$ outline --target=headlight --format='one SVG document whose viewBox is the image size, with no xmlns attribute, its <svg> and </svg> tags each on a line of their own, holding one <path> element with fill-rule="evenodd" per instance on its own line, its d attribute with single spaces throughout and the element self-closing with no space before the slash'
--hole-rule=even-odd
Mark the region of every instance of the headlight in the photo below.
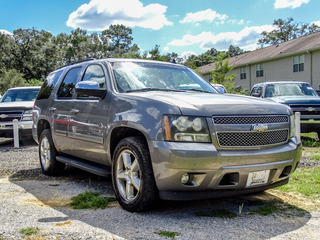
<svg viewBox="0 0 320 240">
<path fill-rule="evenodd" d="M 294 137 L 296 136 L 296 132 L 295 119 L 295 115 L 291 115 L 290 118 L 290 137 Z"/>
<path fill-rule="evenodd" d="M 22 117 L 22 121 L 32 121 L 32 110 L 29 110 L 25 111 Z"/>
<path fill-rule="evenodd" d="M 165 115 L 163 118 L 163 125 L 165 140 L 170 141 L 177 141 L 198 142 L 211 142 L 210 136 L 206 120 L 202 117 L 187 116 Z"/>
</svg>

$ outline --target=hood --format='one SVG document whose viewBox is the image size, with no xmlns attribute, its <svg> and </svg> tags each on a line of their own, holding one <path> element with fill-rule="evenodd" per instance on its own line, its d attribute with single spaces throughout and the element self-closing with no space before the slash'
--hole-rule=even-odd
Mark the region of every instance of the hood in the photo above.
<svg viewBox="0 0 320 240">
<path fill-rule="evenodd" d="M 320 97 L 306 96 L 280 96 L 282 97 L 277 97 L 267 98 L 269 99 L 276 102 L 286 104 L 319 104 L 320 106 Z"/>
<path fill-rule="evenodd" d="M 141 97 L 148 98 L 177 106 L 183 115 L 207 116 L 209 117 L 213 115 L 233 115 L 266 114 L 270 115 L 283 114 L 289 114 L 290 110 L 287 106 L 270 101 L 256 98 L 239 95 L 227 94 L 193 93 L 195 92 L 141 92 L 133 94 L 138 94 Z"/>
<path fill-rule="evenodd" d="M 21 101 L 19 102 L 0 102 L 0 110 L 13 110 L 11 109 L 19 110 L 17 109 L 21 110 L 32 109 L 34 104 L 34 101 Z"/>
</svg>

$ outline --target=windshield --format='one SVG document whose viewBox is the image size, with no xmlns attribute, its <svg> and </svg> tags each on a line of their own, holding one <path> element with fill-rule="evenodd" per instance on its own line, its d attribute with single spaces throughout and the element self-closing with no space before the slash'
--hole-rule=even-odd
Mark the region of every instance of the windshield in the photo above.
<svg viewBox="0 0 320 240">
<path fill-rule="evenodd" d="M 1 100 L 1 102 L 13 102 L 30 101 L 35 101 L 36 98 L 39 91 L 39 89 L 10 89 L 12 90 L 8 90 L 4 95 Z"/>
<path fill-rule="evenodd" d="M 267 85 L 265 95 L 268 99 L 268 97 L 289 96 L 318 96 L 317 92 L 315 91 L 311 85 L 304 83 L 290 83 L 286 84 L 271 84 Z"/>
<path fill-rule="evenodd" d="M 163 64 L 139 62 L 115 62 L 111 64 L 112 66 L 116 85 L 119 92 L 148 91 L 192 91 L 203 92 L 218 93 L 207 82 L 194 72 L 185 67 Z"/>
</svg>

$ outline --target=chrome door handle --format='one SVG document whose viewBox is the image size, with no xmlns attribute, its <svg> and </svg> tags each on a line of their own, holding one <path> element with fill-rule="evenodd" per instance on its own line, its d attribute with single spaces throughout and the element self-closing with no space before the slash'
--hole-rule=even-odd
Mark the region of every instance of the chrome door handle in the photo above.
<svg viewBox="0 0 320 240">
<path fill-rule="evenodd" d="M 71 109 L 70 112 L 76 114 L 80 112 L 80 110 L 76 109 Z"/>
<path fill-rule="evenodd" d="M 50 107 L 49 110 L 50 111 L 54 112 L 55 110 L 56 112 L 56 108 L 54 107 Z"/>
</svg>

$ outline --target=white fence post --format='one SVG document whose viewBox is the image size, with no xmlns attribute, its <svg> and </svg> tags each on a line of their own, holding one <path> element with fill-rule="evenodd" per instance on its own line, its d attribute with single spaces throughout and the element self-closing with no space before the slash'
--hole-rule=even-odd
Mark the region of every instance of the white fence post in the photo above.
<svg viewBox="0 0 320 240">
<path fill-rule="evenodd" d="M 300 117 L 301 113 L 299 112 L 295 112 L 295 122 L 296 132 L 297 142 L 300 143 L 301 141 L 301 136 L 300 121 Z"/>
<path fill-rule="evenodd" d="M 13 122 L 13 130 L 14 144 L 14 148 L 19 148 L 19 131 L 18 127 L 19 121 L 16 119 L 14 119 Z"/>
</svg>

